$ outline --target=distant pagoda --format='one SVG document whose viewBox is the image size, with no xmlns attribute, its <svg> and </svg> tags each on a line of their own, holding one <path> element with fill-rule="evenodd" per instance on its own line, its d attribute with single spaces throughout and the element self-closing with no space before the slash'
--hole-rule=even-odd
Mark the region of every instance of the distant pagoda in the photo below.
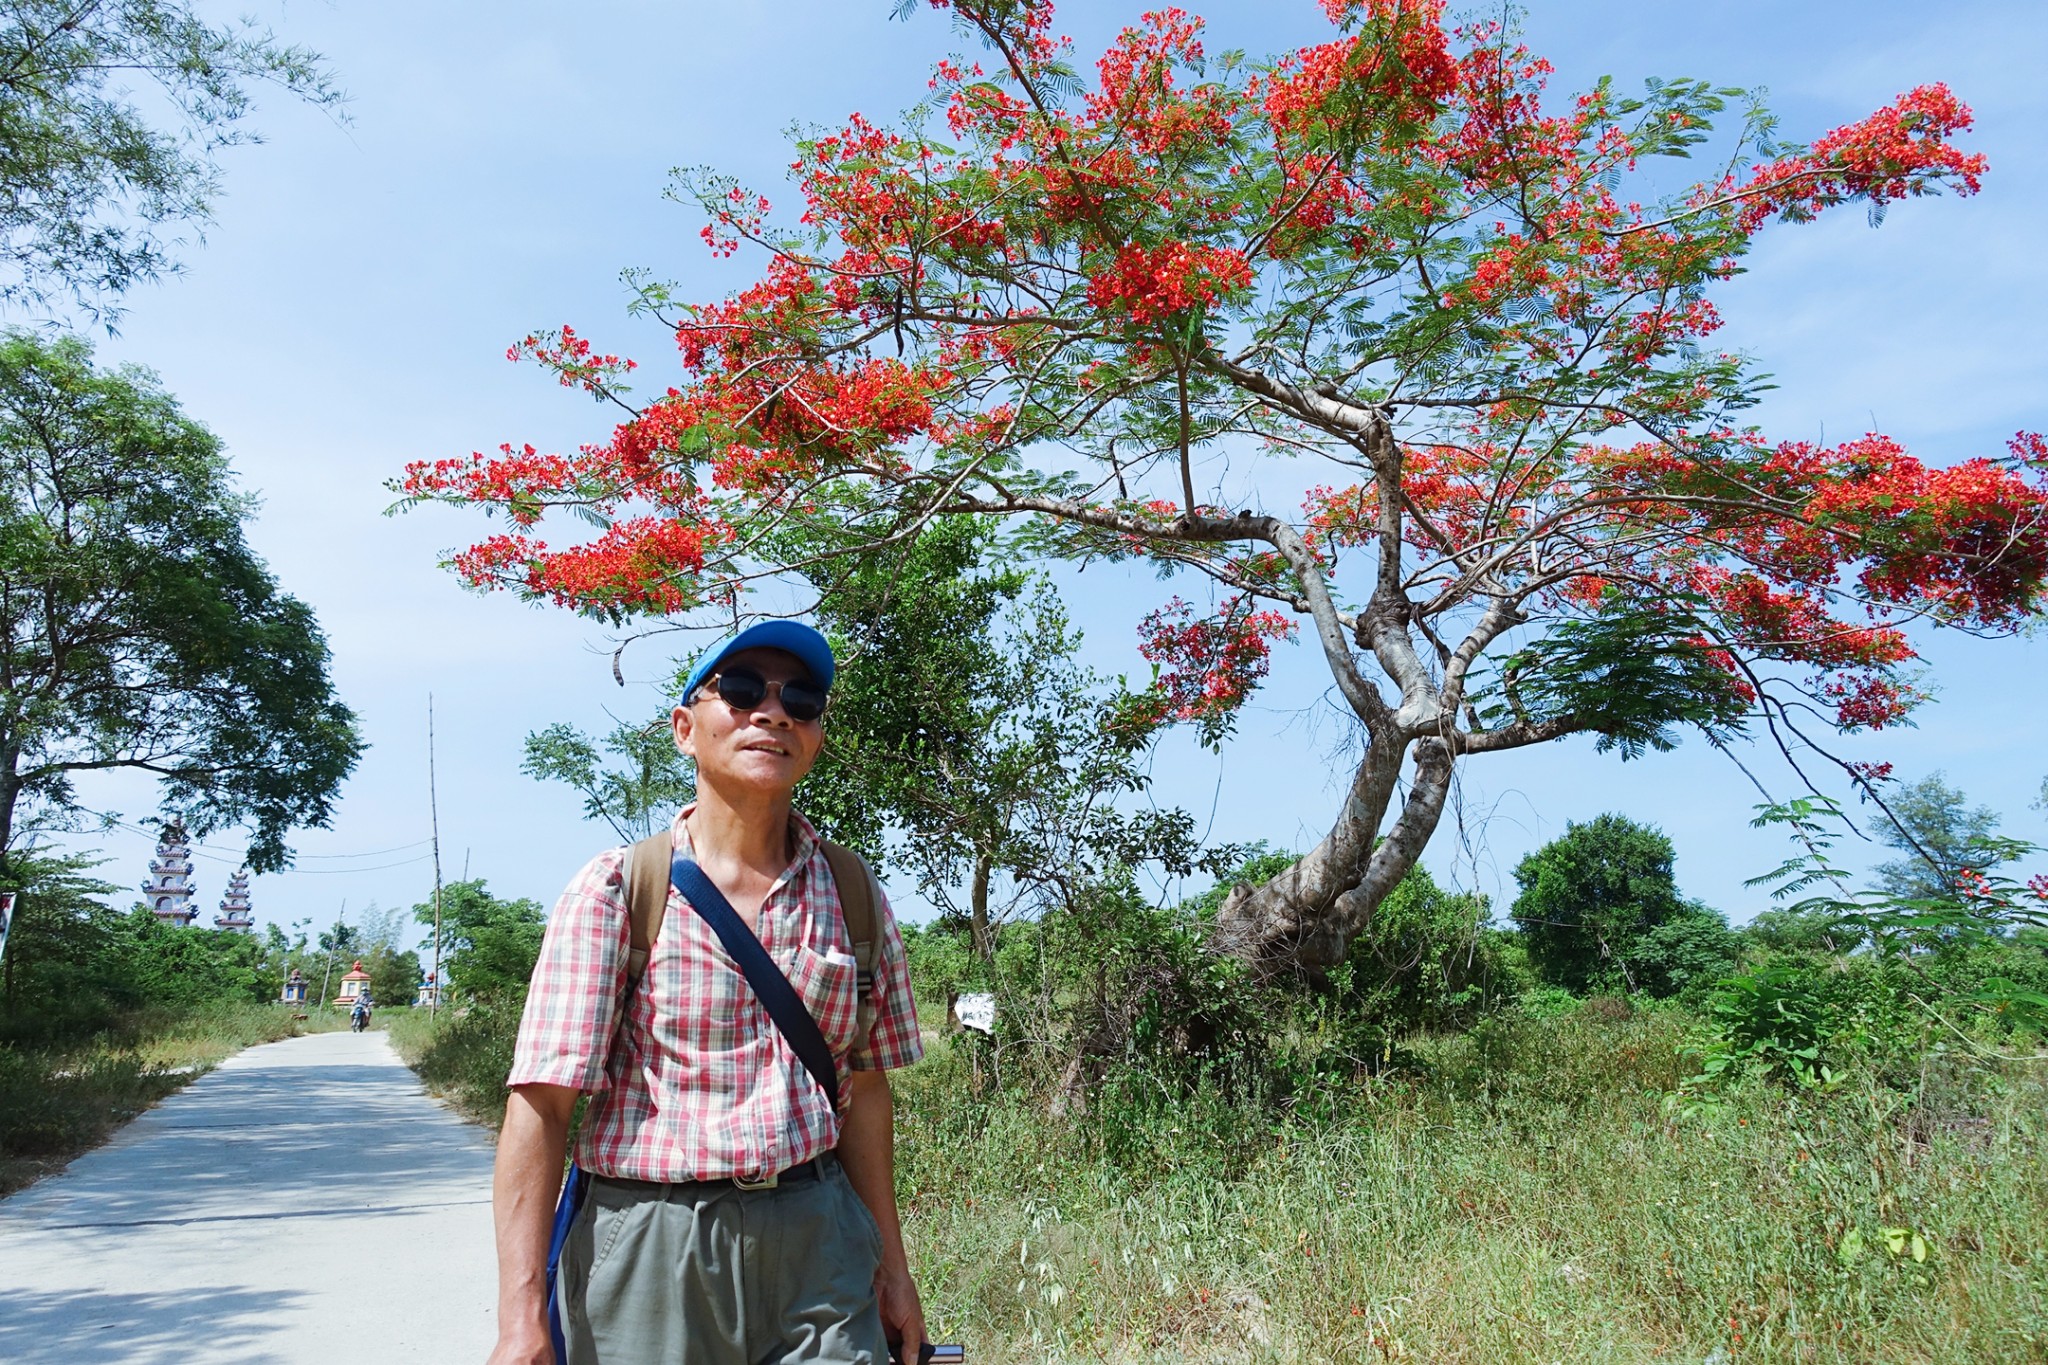
<svg viewBox="0 0 2048 1365">
<path fill-rule="evenodd" d="M 174 821 L 163 828 L 155 857 L 150 864 L 151 878 L 142 885 L 149 908 L 160 922 L 188 926 L 200 912 L 192 902 L 195 890 L 190 846 L 182 823 Z"/>
<path fill-rule="evenodd" d="M 231 876 L 224 898 L 220 904 L 220 912 L 213 920 L 218 929 L 253 931 L 253 915 L 248 885 L 249 875 L 244 868 Z"/>
</svg>

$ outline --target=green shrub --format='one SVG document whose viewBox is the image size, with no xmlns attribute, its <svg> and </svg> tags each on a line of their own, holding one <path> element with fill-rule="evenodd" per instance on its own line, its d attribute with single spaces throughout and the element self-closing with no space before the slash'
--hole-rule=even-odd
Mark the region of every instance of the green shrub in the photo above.
<svg viewBox="0 0 2048 1365">
<path fill-rule="evenodd" d="M 1723 914 L 1694 904 L 1643 931 L 1630 946 L 1628 953 L 1629 974 L 1636 989 L 1656 998 L 1702 996 L 1736 968 L 1742 942 L 1729 927 Z"/>
<path fill-rule="evenodd" d="M 1711 1040 L 1702 1053 L 1701 1078 L 1716 1079 L 1731 1071 L 1748 1071 L 1810 1085 L 1832 1080 L 1837 1055 L 1822 1056 L 1843 1030 L 1842 992 L 1830 989 L 1823 969 L 1804 961 L 1788 960 L 1769 964 L 1728 978 L 1707 1003 Z"/>
<path fill-rule="evenodd" d="M 1550 1019 L 1575 1013 L 1583 1003 L 1581 997 L 1559 986 L 1540 985 L 1526 990 L 1517 1000 L 1517 1008 L 1524 1016 L 1535 1019 Z"/>
<path fill-rule="evenodd" d="M 1364 932 L 1357 937 L 1333 982 L 1347 1010 L 1371 1021 L 1374 1027 L 1389 1032 L 1468 1025 L 1484 1011 L 1518 995 L 1527 980 L 1526 959 L 1517 937 L 1488 927 L 1489 905 L 1483 894 L 1445 891 L 1424 867 L 1417 865 L 1382 903 Z"/>
<path fill-rule="evenodd" d="M 520 1007 L 496 1008 L 476 1004 L 431 1016 L 426 1010 L 409 1010 L 393 1017 L 388 1025 L 394 1047 L 427 1084 L 448 1097 L 468 1117 L 495 1125 L 502 1116 L 520 1016 Z"/>
</svg>

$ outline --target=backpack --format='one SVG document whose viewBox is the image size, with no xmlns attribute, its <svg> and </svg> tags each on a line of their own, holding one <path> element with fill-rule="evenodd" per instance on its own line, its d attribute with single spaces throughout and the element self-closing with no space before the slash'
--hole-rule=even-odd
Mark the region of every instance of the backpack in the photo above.
<svg viewBox="0 0 2048 1365">
<path fill-rule="evenodd" d="M 673 847 L 672 830 L 664 829 L 629 847 L 625 869 L 626 897 L 631 929 L 626 985 L 627 997 L 637 988 L 665 915 Z M 862 858 L 851 849 L 821 838 L 819 843 L 830 867 L 858 967 L 858 1008 L 855 1037 L 865 1039 L 874 1019 L 875 923 L 877 888 L 873 873 Z"/>
</svg>

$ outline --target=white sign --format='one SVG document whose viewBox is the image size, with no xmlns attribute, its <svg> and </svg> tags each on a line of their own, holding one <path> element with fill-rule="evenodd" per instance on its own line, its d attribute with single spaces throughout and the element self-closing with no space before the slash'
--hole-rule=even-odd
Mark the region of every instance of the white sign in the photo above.
<svg viewBox="0 0 2048 1365">
<path fill-rule="evenodd" d="M 955 1015 L 963 1027 L 992 1036 L 996 1012 L 995 999 L 993 993 L 968 993 L 957 996 L 954 1008 Z"/>
</svg>

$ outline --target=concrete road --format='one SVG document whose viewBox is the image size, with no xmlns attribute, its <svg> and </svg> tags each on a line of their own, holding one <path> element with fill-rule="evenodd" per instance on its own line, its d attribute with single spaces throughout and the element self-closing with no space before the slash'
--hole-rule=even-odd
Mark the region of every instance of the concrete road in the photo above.
<svg viewBox="0 0 2048 1365">
<path fill-rule="evenodd" d="M 366 1365 L 413 1361 L 482 1362 L 494 1338 L 495 1275 L 489 1209 L 490 1142 L 430 1098 L 380 1033 L 311 1035 L 247 1050 L 135 1121 L 106 1146 L 0 1204 L 0 1360 L 12 1365 L 133 1365 L 341 1360 Z"/>
</svg>

